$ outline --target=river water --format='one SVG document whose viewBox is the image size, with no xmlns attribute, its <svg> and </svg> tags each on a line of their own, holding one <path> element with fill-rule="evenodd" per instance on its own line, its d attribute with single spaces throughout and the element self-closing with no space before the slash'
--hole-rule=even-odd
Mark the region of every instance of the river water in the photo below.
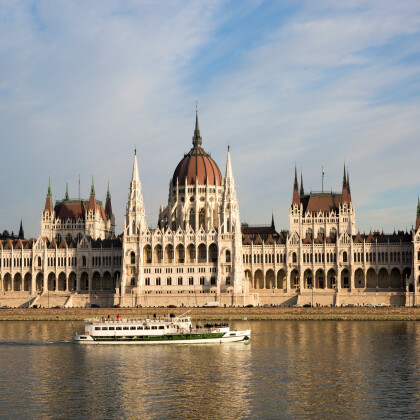
<svg viewBox="0 0 420 420">
<path fill-rule="evenodd" d="M 266 418 L 420 418 L 420 322 L 342 321 L 251 321 L 252 336 L 250 344 L 238 343 L 202 345 L 114 346 L 77 346 L 70 342 L 75 332 L 83 329 L 81 322 L 19 322 L 5 321 L 0 323 L 0 418 L 154 418 L 209 418 L 213 419 Z M 247 321 L 231 323 L 237 329 L 247 328 Z"/>
</svg>

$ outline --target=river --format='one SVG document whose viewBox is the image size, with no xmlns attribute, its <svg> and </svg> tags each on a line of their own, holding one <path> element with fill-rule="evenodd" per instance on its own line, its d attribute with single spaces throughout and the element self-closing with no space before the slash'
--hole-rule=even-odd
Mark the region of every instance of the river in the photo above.
<svg viewBox="0 0 420 420">
<path fill-rule="evenodd" d="M 265 418 L 420 418 L 420 323 L 413 321 L 404 322 L 390 321 L 251 321 L 252 336 L 250 344 L 240 343 L 201 345 L 113 346 L 78 346 L 70 343 L 75 331 L 82 331 L 82 322 L 2 321 L 0 325 L 0 418 L 96 418 L 105 419 L 128 418 L 210 418 L 214 419 Z M 230 323 L 239 330 L 247 327 L 247 321 Z"/>
</svg>

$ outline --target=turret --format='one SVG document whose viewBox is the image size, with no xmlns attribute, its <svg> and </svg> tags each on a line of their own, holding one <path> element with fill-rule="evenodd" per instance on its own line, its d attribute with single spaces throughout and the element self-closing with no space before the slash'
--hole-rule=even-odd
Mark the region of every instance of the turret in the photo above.
<svg viewBox="0 0 420 420">
<path fill-rule="evenodd" d="M 419 228 L 420 230 L 420 198 L 418 198 L 417 212 L 416 219 L 416 232 Z"/>
</svg>

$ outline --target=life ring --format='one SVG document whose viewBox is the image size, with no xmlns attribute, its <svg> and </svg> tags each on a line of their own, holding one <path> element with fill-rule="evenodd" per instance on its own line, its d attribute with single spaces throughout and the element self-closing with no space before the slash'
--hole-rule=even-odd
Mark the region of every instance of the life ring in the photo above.
<svg viewBox="0 0 420 420">
<path fill-rule="evenodd" d="M 220 332 L 220 329 L 216 329 L 216 332 Z"/>
<path fill-rule="evenodd" d="M 90 332 L 88 331 L 87 330 L 86 335 L 90 335 Z"/>
</svg>

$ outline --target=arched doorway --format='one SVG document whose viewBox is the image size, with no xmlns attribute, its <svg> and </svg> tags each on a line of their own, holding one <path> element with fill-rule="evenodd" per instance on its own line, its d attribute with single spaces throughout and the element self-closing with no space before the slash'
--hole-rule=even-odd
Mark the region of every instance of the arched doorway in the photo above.
<svg viewBox="0 0 420 420">
<path fill-rule="evenodd" d="M 316 271 L 315 280 L 316 281 L 315 286 L 317 288 L 321 288 L 321 289 L 325 288 L 325 276 L 324 271 L 323 269 L 319 269 Z"/>
<path fill-rule="evenodd" d="M 383 268 L 381 268 L 378 275 L 378 284 L 379 288 L 388 288 L 389 286 L 389 275 L 387 269 Z"/>
<path fill-rule="evenodd" d="M 277 289 L 285 289 L 286 287 L 286 272 L 282 269 L 278 271 L 277 276 Z"/>
<path fill-rule="evenodd" d="M 365 281 L 363 269 L 359 268 L 355 271 L 354 278 L 355 288 L 364 288 Z"/>
<path fill-rule="evenodd" d="M 401 288 L 402 284 L 402 277 L 400 272 L 398 268 L 393 268 L 391 272 L 390 279 L 390 287 L 393 288 Z"/>
<path fill-rule="evenodd" d="M 254 288 L 257 289 L 263 289 L 264 287 L 264 279 L 263 272 L 259 269 L 257 270 L 256 270 L 254 274 L 255 284 Z"/>
<path fill-rule="evenodd" d="M 271 269 L 269 269 L 266 273 L 266 279 L 265 283 L 266 285 L 266 289 L 274 289 L 275 287 L 275 278 L 274 271 Z"/>
</svg>

